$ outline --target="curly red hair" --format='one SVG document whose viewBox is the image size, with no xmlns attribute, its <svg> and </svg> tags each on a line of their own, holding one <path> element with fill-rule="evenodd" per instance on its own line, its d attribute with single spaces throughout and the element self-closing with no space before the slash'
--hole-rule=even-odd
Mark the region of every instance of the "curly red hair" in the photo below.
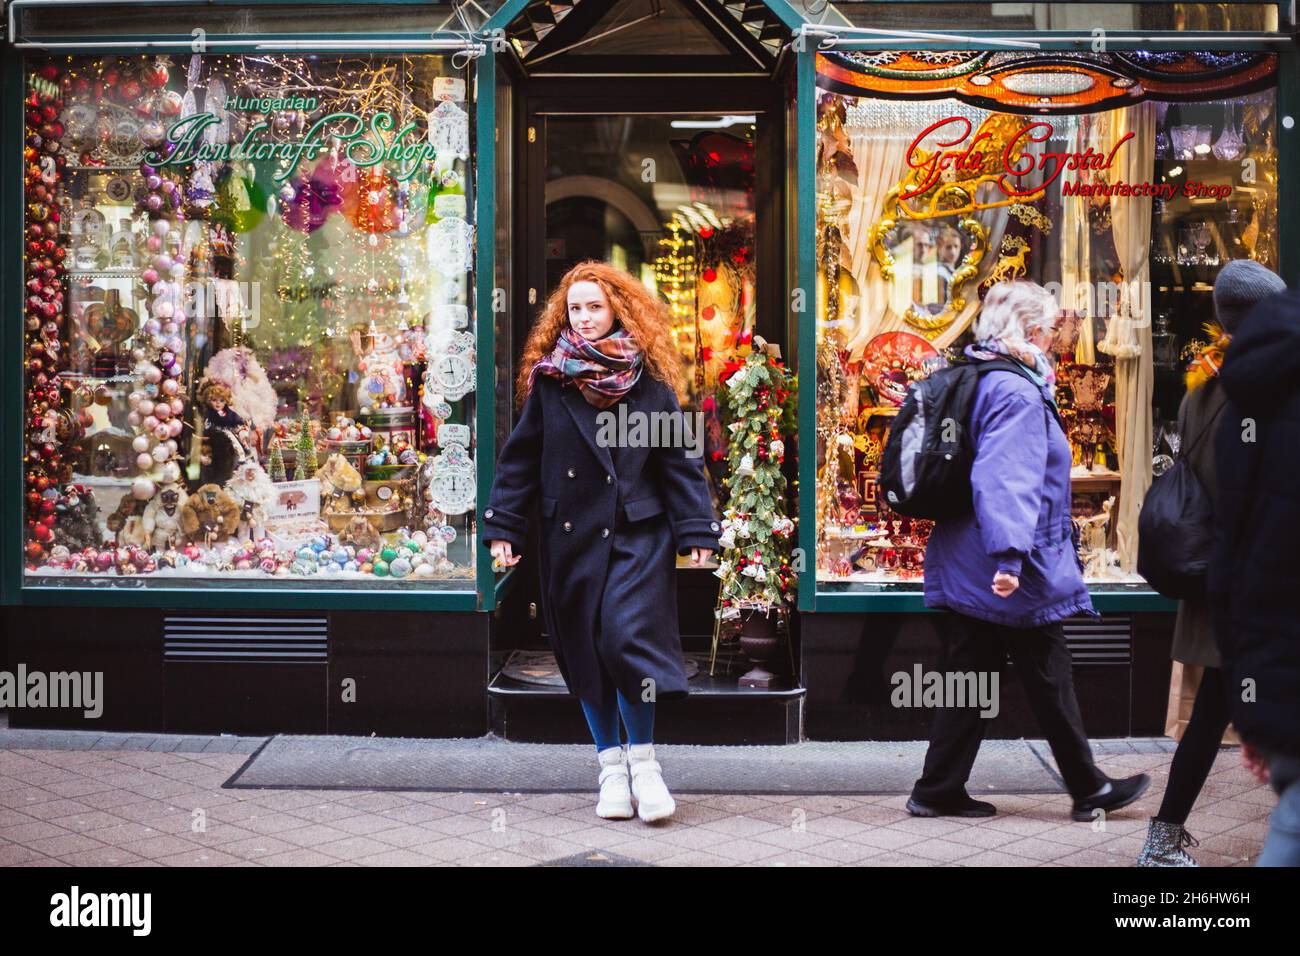
<svg viewBox="0 0 1300 956">
<path fill-rule="evenodd" d="M 569 324 L 567 298 L 569 289 L 577 281 L 592 281 L 602 288 L 609 302 L 614 317 L 626 328 L 642 351 L 645 370 L 680 394 L 683 374 L 682 358 L 672 339 L 668 306 L 635 277 L 609 264 L 594 260 L 587 260 L 577 264 L 566 273 L 549 297 L 530 331 L 523 350 L 516 382 L 516 403 L 521 408 L 528 396 L 530 374 L 534 366 L 553 350 L 563 328 Z"/>
</svg>

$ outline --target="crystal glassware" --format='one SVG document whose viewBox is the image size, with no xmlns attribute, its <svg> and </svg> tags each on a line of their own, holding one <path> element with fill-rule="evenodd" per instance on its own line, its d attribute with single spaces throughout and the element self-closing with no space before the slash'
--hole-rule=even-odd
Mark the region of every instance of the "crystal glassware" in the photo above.
<svg viewBox="0 0 1300 956">
<path fill-rule="evenodd" d="M 1243 155 L 1247 146 L 1235 127 L 1232 104 L 1226 102 L 1224 110 L 1225 115 L 1223 131 L 1212 147 L 1212 153 L 1218 159 L 1226 161 L 1233 161 Z"/>
</svg>

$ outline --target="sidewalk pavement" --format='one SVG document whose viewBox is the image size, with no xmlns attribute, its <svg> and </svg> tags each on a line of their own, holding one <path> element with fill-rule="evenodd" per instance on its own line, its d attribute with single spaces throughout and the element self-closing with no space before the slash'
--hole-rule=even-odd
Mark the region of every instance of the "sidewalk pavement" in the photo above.
<svg viewBox="0 0 1300 956">
<path fill-rule="evenodd" d="M 1068 820 L 1069 798 L 1062 794 L 993 795 L 999 815 L 981 820 L 914 820 L 904 809 L 905 796 L 679 795 L 674 818 L 651 827 L 638 821 L 602 821 L 594 815 L 596 769 L 593 758 L 591 794 L 514 794 L 331 790 L 221 789 L 262 739 L 90 734 L 82 732 L 7 731 L 0 724 L 0 866 L 509 865 L 1036 866 L 1132 866 L 1164 787 L 1171 755 L 1167 747 L 1098 740 L 1098 764 L 1112 776 L 1148 771 L 1154 784 L 1141 801 L 1106 820 L 1103 828 Z M 1222 751 L 1188 824 L 1201 846 L 1191 852 L 1203 866 L 1252 865 L 1262 845 L 1275 795 L 1241 769 L 1236 749 Z M 671 763 L 664 767 L 671 788 Z"/>
</svg>

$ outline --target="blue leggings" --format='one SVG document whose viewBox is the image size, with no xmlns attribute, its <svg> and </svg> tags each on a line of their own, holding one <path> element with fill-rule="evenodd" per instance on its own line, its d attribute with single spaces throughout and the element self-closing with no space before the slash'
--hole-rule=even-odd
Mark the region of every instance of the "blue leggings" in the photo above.
<svg viewBox="0 0 1300 956">
<path fill-rule="evenodd" d="M 582 708 L 598 751 L 621 746 L 620 713 L 630 744 L 652 744 L 655 707 L 654 702 L 630 701 L 619 691 L 613 691 L 602 700 L 599 708 L 582 699 Z"/>
</svg>

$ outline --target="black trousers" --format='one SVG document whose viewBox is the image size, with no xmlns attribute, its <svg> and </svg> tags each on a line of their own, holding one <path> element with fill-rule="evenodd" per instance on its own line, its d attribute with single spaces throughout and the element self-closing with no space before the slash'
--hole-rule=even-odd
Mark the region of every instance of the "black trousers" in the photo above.
<svg viewBox="0 0 1300 956">
<path fill-rule="evenodd" d="M 1156 819 L 1169 823 L 1185 824 L 1218 754 L 1224 734 L 1230 721 L 1228 689 L 1223 669 L 1206 666 L 1194 703 L 1192 713 L 1175 752 L 1170 768 L 1165 793 Z"/>
<path fill-rule="evenodd" d="M 1072 682 L 1071 660 L 1061 622 L 1025 629 L 1007 627 L 948 612 L 952 635 L 942 670 L 946 672 L 1001 672 L 1009 653 L 1041 730 L 1048 742 L 1068 791 L 1076 800 L 1094 794 L 1103 786 L 1107 778 L 1096 768 L 1082 721 Z M 944 707 L 936 712 L 921 778 L 914 784 L 913 797 L 921 802 L 939 804 L 961 800 L 987 724 L 977 707 Z"/>
</svg>

